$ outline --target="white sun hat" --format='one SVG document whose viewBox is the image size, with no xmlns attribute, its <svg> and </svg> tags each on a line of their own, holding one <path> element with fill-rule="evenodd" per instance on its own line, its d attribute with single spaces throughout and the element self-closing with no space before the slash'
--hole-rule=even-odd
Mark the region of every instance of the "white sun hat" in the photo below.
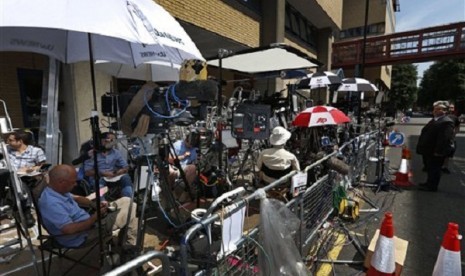
<svg viewBox="0 0 465 276">
<path fill-rule="evenodd" d="M 270 136 L 270 141 L 271 145 L 277 146 L 285 144 L 290 137 L 291 137 L 291 133 L 287 130 L 284 128 L 280 126 L 277 126 L 279 127 L 275 127 L 272 131 L 272 133 Z"/>
</svg>

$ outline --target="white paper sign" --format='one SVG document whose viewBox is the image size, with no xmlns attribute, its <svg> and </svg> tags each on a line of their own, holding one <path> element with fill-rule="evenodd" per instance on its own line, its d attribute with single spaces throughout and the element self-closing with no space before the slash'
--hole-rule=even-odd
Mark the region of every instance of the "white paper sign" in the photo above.
<svg viewBox="0 0 465 276">
<path fill-rule="evenodd" d="M 236 243 L 241 239 L 243 233 L 243 229 L 245 217 L 245 213 L 246 207 L 244 206 L 229 217 L 223 220 L 222 231 L 222 242 L 221 249 L 218 255 L 219 258 L 223 256 L 227 255 L 237 249 Z"/>
<path fill-rule="evenodd" d="M 307 173 L 305 172 L 300 172 L 298 173 L 292 177 L 291 186 L 291 192 L 293 196 L 293 197 L 297 197 L 300 193 L 302 193 L 306 190 L 307 180 Z"/>
</svg>

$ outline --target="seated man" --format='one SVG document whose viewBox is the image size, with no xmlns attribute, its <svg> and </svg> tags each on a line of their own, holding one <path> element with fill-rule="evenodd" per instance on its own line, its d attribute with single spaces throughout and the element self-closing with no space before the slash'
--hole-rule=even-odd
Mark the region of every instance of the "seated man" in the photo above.
<svg viewBox="0 0 465 276">
<path fill-rule="evenodd" d="M 196 166 L 195 163 L 197 159 L 197 152 L 198 148 L 193 146 L 198 144 L 198 137 L 197 133 L 191 132 L 185 139 L 176 141 L 173 145 L 174 153 L 172 152 L 169 157 L 169 163 L 172 164 L 169 169 L 169 181 L 172 188 L 176 179 L 180 177 L 180 171 L 173 164 L 179 161 L 179 164 L 184 172 L 186 177 L 187 184 L 192 185 L 194 182 L 197 176 Z M 178 160 L 176 160 L 176 155 L 177 157 Z"/>
<path fill-rule="evenodd" d="M 46 159 L 44 152 L 41 148 L 33 146 L 29 144 L 29 134 L 24 131 L 14 131 L 16 132 L 9 133 L 6 140 L 8 144 L 7 150 L 9 159 L 12 167 L 15 168 L 19 175 L 23 176 L 21 181 L 22 191 L 23 194 L 28 194 L 28 196 L 20 198 L 26 221 L 26 223 L 30 228 L 35 224 L 35 220 L 31 213 L 32 202 L 30 198 L 30 194 L 28 185 L 34 186 L 37 181 L 37 179 L 28 176 L 26 175 L 38 171 L 41 166 L 45 163 Z"/>
<path fill-rule="evenodd" d="M 126 160 L 125 161 L 118 149 L 114 149 L 116 138 L 114 134 L 108 132 L 106 133 L 102 133 L 101 138 L 101 149 L 97 154 L 97 161 L 100 179 L 100 187 L 104 186 L 108 186 L 109 183 L 119 182 L 121 186 L 121 196 L 126 197 L 132 197 L 133 193 L 133 188 L 132 181 L 128 174 L 129 167 Z M 85 174 L 89 179 L 93 188 L 94 186 L 93 181 L 95 176 L 94 163 L 94 158 L 91 157 L 84 162 L 84 168 Z"/>
<path fill-rule="evenodd" d="M 38 203 L 44 226 L 51 235 L 58 236 L 56 239 L 62 246 L 69 247 L 78 247 L 94 241 L 98 236 L 98 229 L 95 225 L 97 218 L 97 213 L 91 215 L 77 205 L 84 206 L 91 206 L 92 202 L 85 197 L 75 196 L 70 193 L 76 183 L 77 175 L 75 168 L 68 165 L 56 165 L 49 173 L 49 184 L 43 191 L 40 196 Z M 115 201 L 117 205 L 117 210 L 108 213 L 108 207 L 107 202 L 102 202 L 100 208 L 103 218 L 102 223 L 103 229 L 106 235 L 111 235 L 112 230 L 120 229 L 126 226 L 128 227 L 127 236 L 127 243 L 131 245 L 135 245 L 137 236 L 137 219 L 135 216 L 136 208 L 135 204 L 130 205 L 130 198 L 123 197 Z M 131 214 L 128 222 L 128 213 L 130 210 Z"/>
<path fill-rule="evenodd" d="M 299 162 L 295 155 L 284 148 L 285 144 L 291 136 L 291 133 L 281 126 L 273 128 L 269 143 L 274 146 L 272 148 L 263 150 L 260 154 L 257 161 L 257 165 L 261 173 L 261 180 L 268 184 L 280 178 L 293 170 L 300 170 Z"/>
<path fill-rule="evenodd" d="M 16 131 L 9 134 L 7 138 L 9 159 L 13 167 L 19 172 L 29 173 L 35 171 L 39 169 L 41 165 L 45 163 L 46 159 L 44 152 L 41 148 L 29 145 L 28 140 L 28 134 L 23 131 Z"/>
</svg>

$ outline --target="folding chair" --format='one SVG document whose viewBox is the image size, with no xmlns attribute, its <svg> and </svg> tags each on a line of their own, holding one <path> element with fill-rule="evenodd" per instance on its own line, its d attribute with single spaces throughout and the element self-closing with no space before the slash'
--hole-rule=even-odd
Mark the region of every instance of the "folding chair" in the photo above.
<svg viewBox="0 0 465 276">
<path fill-rule="evenodd" d="M 47 230 L 42 221 L 42 215 L 38 205 L 38 201 L 43 191 L 47 185 L 45 181 L 40 182 L 32 192 L 33 204 L 34 204 L 37 216 L 38 230 L 38 239 L 40 243 L 39 248 L 41 254 L 43 275 L 49 275 L 50 272 L 53 255 L 63 258 L 74 263 L 74 264 L 65 271 L 62 275 L 66 275 L 68 273 L 78 264 L 94 269 L 98 271 L 101 267 L 85 263 L 81 260 L 85 257 L 96 247 L 100 244 L 98 238 L 92 243 L 86 243 L 82 246 L 74 247 L 65 247 L 58 242 L 56 238 L 65 236 L 67 235 L 54 236 L 43 233 L 43 229 Z M 69 253 L 78 249 L 85 251 L 80 258 L 76 258 L 69 256 Z M 45 252 L 49 252 L 48 263 L 45 262 Z"/>
</svg>

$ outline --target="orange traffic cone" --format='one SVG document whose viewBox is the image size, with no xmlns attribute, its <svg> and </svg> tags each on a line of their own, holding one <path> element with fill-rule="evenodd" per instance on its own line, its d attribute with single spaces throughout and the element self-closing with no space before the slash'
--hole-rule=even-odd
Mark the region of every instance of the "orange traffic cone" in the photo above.
<svg viewBox="0 0 465 276">
<path fill-rule="evenodd" d="M 411 158 L 411 152 L 405 145 L 402 149 L 402 159 L 405 159 L 410 160 Z"/>
<path fill-rule="evenodd" d="M 443 241 L 433 272 L 432 276 L 462 276 L 461 268 L 460 241 L 462 237 L 458 232 L 459 225 L 455 223 L 449 223 L 448 228 L 444 236 Z"/>
<path fill-rule="evenodd" d="M 412 186 L 413 184 L 410 180 L 410 174 L 409 170 L 408 161 L 406 158 L 402 158 L 399 170 L 398 171 L 395 175 L 395 177 L 394 184 L 397 186 L 404 186 L 402 187 Z"/>
<path fill-rule="evenodd" d="M 371 258 L 370 267 L 366 275 L 369 276 L 380 276 L 395 275 L 395 258 L 394 235 L 394 230 L 392 217 L 392 213 L 387 212 L 381 226 L 380 234 L 375 247 L 375 250 Z"/>
</svg>

